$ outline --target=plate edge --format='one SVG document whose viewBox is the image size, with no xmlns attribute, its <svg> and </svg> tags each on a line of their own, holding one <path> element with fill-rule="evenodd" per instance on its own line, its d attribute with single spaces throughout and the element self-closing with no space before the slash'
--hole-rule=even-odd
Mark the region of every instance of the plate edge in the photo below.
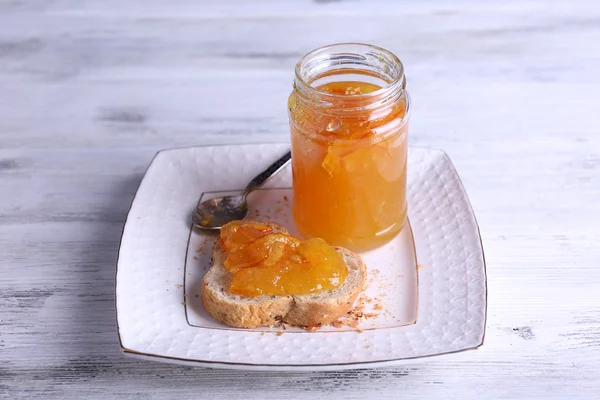
<svg viewBox="0 0 600 400">
<path fill-rule="evenodd" d="M 243 363 L 189 359 L 142 352 L 128 349 L 121 346 L 120 348 L 123 354 L 130 357 L 147 359 L 158 362 L 177 363 L 215 369 L 260 370 L 271 370 L 301 372 L 310 372 L 320 370 L 334 370 L 353 369 L 376 368 L 391 366 L 413 362 L 423 361 L 429 358 L 436 358 L 442 356 L 447 356 L 475 350 L 482 346 L 478 345 L 477 346 L 446 352 L 419 356 L 384 360 L 360 362 L 317 364 L 273 364 Z"/>
<path fill-rule="evenodd" d="M 470 211 L 473 216 L 475 223 L 482 253 L 483 268 L 484 276 L 485 298 L 483 333 L 480 344 L 472 348 L 476 349 L 484 345 L 487 330 L 488 312 L 488 302 L 489 298 L 487 266 L 480 226 L 469 197 L 459 173 L 448 154 L 444 150 L 438 149 L 434 149 L 441 153 L 443 157 L 448 163 L 452 169 L 465 196 L 466 201 Z"/>
<path fill-rule="evenodd" d="M 131 351 L 124 347 L 122 341 L 119 325 L 117 301 L 117 285 L 118 269 L 121 252 L 122 242 L 126 226 L 129 219 L 130 213 L 139 191 L 143 183 L 147 177 L 148 172 L 151 167 L 157 158 L 162 152 L 161 150 L 155 153 L 145 170 L 142 178 L 138 186 L 130 203 L 125 220 L 123 224 L 119 241 L 119 245 L 117 251 L 117 258 L 115 262 L 114 297 L 114 305 L 116 326 L 116 330 L 119 346 L 122 351 Z"/>
</svg>

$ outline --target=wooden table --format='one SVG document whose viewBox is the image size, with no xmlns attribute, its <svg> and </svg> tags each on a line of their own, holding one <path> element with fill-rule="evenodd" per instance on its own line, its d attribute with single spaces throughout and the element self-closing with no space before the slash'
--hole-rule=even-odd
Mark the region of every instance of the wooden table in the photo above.
<svg viewBox="0 0 600 400">
<path fill-rule="evenodd" d="M 275 398 L 328 398 L 511 399 L 515 398 L 596 399 L 600 396 L 600 106 L 600 9 L 595 1 L 428 2 L 412 4 L 349 1 L 227 2 L 80 0 L 38 1 L 4 0 L 0 4 L 0 398 L 167 398 L 256 399 Z M 116 337 L 113 291 L 117 246 L 130 201 L 153 154 L 161 148 L 205 144 L 288 141 L 286 99 L 290 91 L 295 61 L 313 47 L 341 41 L 364 41 L 388 47 L 405 62 L 412 101 L 411 144 L 446 149 L 461 175 L 481 226 L 488 267 L 489 309 L 486 343 L 482 349 L 398 368 L 316 373 L 255 373 L 189 368 L 130 359 L 120 353 Z"/>
</svg>

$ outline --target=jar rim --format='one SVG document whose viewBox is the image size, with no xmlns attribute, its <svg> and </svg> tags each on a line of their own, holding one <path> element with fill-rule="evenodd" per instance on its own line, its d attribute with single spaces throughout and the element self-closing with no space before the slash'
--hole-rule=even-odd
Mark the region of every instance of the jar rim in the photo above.
<svg viewBox="0 0 600 400">
<path fill-rule="evenodd" d="M 398 129 L 402 129 L 408 122 L 411 112 L 411 102 L 409 94 L 405 87 L 406 83 L 404 72 L 404 67 L 397 56 L 384 48 L 364 43 L 339 43 L 316 48 L 305 55 L 297 62 L 295 70 L 294 91 L 297 100 L 302 102 L 304 107 L 309 107 L 317 112 L 338 118 L 354 117 L 357 113 L 367 112 L 372 113 L 390 106 L 403 98 L 405 102 L 405 111 Z M 350 74 L 369 75 L 383 80 L 387 84 L 372 92 L 357 94 L 335 94 L 322 91 L 312 84 L 320 79 L 335 75 Z M 357 139 L 334 138 L 314 132 L 306 132 L 303 127 L 295 126 L 298 131 L 308 135 L 314 140 L 325 141 L 335 140 L 336 143 L 353 143 Z M 378 141 L 393 135 L 393 131 L 379 133 L 372 138 Z M 291 124 L 296 125 L 291 116 L 291 108 L 289 108 Z M 313 80 L 305 79 L 305 74 L 310 79 L 312 74 Z M 354 68 L 343 68 L 349 65 Z"/>
<path fill-rule="evenodd" d="M 301 90 L 317 93 L 320 97 L 333 99 L 346 98 L 352 98 L 361 101 L 371 98 L 384 98 L 397 91 L 405 90 L 406 82 L 403 65 L 399 58 L 392 52 L 382 47 L 365 43 L 355 42 L 343 42 L 319 47 L 308 52 L 296 63 L 295 70 L 295 80 L 294 85 Z M 374 50 L 387 57 L 394 65 L 396 72 L 389 82 L 381 76 L 377 76 L 388 84 L 372 92 L 350 95 L 327 93 L 310 84 L 316 79 L 309 81 L 303 75 L 302 68 L 311 60 L 322 54 L 336 54 L 334 50 L 341 50 L 353 46 L 359 48 L 365 51 Z M 346 51 L 345 54 L 361 55 L 358 51 Z"/>
</svg>

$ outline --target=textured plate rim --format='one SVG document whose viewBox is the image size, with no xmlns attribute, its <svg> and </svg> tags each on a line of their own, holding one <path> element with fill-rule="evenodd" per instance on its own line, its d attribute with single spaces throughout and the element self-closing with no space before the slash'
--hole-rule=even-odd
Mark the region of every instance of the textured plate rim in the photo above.
<svg viewBox="0 0 600 400">
<path fill-rule="evenodd" d="M 283 142 L 269 142 L 267 143 L 246 143 L 228 144 L 184 146 L 163 149 L 156 152 L 148 165 L 132 199 L 121 232 L 115 265 L 114 298 L 114 305 L 117 336 L 120 350 L 126 355 L 133 357 L 173 363 L 192 365 L 211 368 L 238 369 L 265 370 L 294 371 L 335 370 L 380 367 L 397 365 L 412 361 L 422 360 L 434 357 L 456 354 L 478 349 L 484 344 L 487 330 L 488 306 L 488 297 L 487 266 L 480 227 L 461 178 L 447 153 L 441 149 L 411 146 L 411 148 L 437 152 L 441 154 L 452 168 L 461 189 L 465 196 L 466 203 L 472 216 L 473 216 L 482 254 L 485 295 L 482 341 L 474 346 L 461 349 L 419 356 L 394 358 L 385 360 L 351 362 L 343 363 L 321 363 L 285 364 L 249 363 L 202 360 L 161 355 L 162 354 L 147 353 L 129 349 L 123 346 L 119 325 L 117 302 L 117 282 L 119 261 L 123 236 L 132 208 L 142 184 L 147 177 L 149 171 L 159 154 L 171 151 L 198 148 L 243 146 L 267 144 L 278 145 L 289 143 Z M 418 256 L 415 252 L 416 257 L 418 262 Z"/>
</svg>

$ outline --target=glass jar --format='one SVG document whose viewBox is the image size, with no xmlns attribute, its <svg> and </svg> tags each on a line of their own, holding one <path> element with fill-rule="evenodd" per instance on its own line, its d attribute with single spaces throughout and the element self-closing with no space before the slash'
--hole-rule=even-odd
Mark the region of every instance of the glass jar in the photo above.
<svg viewBox="0 0 600 400">
<path fill-rule="evenodd" d="M 294 87 L 288 102 L 289 117 L 291 130 L 293 181 L 293 216 L 299 232 L 306 237 L 321 237 L 333 245 L 343 246 L 356 251 L 363 251 L 378 247 L 395 237 L 402 229 L 406 221 L 407 133 L 409 114 L 409 98 L 406 90 L 403 65 L 395 55 L 385 49 L 370 45 L 349 43 L 326 46 L 307 53 L 296 65 Z"/>
</svg>

